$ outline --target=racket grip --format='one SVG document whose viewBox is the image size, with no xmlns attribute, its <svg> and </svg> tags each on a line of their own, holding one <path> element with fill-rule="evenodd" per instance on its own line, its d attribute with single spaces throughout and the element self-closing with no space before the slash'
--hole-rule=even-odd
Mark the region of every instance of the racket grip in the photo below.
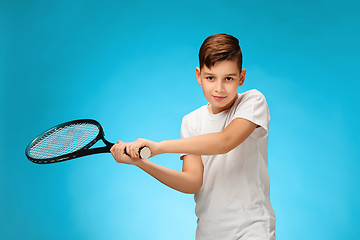
<svg viewBox="0 0 360 240">
<path fill-rule="evenodd" d="M 150 157 L 151 155 L 151 151 L 149 147 L 141 147 L 139 150 L 139 155 L 141 159 L 146 159 Z M 131 156 L 126 152 L 126 148 L 125 150 L 125 154 L 129 156 Z"/>
</svg>

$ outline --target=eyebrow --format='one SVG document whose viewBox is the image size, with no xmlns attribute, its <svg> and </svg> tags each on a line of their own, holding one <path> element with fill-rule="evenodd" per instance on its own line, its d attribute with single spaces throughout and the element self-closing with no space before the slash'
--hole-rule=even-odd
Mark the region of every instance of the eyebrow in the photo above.
<svg viewBox="0 0 360 240">
<path fill-rule="evenodd" d="M 235 76 L 239 75 L 235 73 L 232 73 L 228 74 L 224 74 L 227 76 Z M 205 72 L 204 75 L 214 75 L 216 74 Z"/>
</svg>

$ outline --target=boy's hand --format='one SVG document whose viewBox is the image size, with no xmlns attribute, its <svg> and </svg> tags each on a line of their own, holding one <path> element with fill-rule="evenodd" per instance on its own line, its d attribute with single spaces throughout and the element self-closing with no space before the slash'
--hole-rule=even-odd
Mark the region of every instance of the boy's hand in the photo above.
<svg viewBox="0 0 360 240">
<path fill-rule="evenodd" d="M 117 163 L 122 163 L 134 165 L 136 164 L 136 159 L 132 159 L 129 155 L 125 154 L 125 150 L 126 146 L 130 145 L 130 143 L 125 143 L 121 141 L 118 141 L 116 145 L 115 143 L 111 148 L 110 151 Z"/>
<path fill-rule="evenodd" d="M 126 146 L 126 152 L 132 157 L 130 158 L 138 159 L 140 158 L 139 153 L 139 149 L 143 147 L 147 147 L 150 148 L 151 152 L 151 154 L 150 158 L 156 155 L 160 154 L 159 149 L 159 143 L 144 139 L 142 139 L 140 138 L 134 142 L 127 145 Z"/>
</svg>

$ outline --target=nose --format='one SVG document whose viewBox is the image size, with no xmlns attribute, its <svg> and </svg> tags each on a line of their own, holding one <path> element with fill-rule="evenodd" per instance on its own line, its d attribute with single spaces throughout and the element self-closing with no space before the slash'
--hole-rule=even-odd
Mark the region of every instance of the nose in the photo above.
<svg viewBox="0 0 360 240">
<path fill-rule="evenodd" d="M 215 86 L 215 92 L 218 92 L 219 93 L 224 91 L 224 86 L 223 82 L 219 80 L 219 82 L 218 80 Z"/>
</svg>

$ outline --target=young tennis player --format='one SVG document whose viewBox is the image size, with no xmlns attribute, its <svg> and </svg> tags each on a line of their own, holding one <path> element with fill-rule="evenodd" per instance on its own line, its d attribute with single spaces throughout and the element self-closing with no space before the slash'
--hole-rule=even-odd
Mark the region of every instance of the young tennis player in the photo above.
<svg viewBox="0 0 360 240">
<path fill-rule="evenodd" d="M 134 164 L 168 186 L 182 192 L 195 194 L 197 222 L 196 239 L 200 240 L 219 239 L 275 240 L 275 217 L 270 200 L 270 190 L 269 177 L 267 169 L 268 159 L 267 152 L 270 115 L 265 97 L 258 90 L 251 90 L 238 94 L 238 88 L 244 84 L 246 69 L 242 69 L 242 53 L 238 41 L 235 37 L 224 34 L 217 34 L 209 37 L 202 44 L 199 54 L 200 67 L 196 67 L 196 77 L 198 84 L 202 85 L 203 93 L 209 103 L 192 112 L 184 117 L 181 128 L 181 139 L 156 142 L 144 139 L 139 139 L 132 143 L 124 143 L 120 141 L 112 147 L 111 151 L 116 161 L 120 163 Z M 183 168 L 181 172 L 160 166 L 146 159 L 139 159 L 139 149 L 144 146 L 150 147 L 153 156 L 164 153 L 180 153 L 183 161 Z M 125 150 L 131 157 L 125 154 Z"/>
</svg>

